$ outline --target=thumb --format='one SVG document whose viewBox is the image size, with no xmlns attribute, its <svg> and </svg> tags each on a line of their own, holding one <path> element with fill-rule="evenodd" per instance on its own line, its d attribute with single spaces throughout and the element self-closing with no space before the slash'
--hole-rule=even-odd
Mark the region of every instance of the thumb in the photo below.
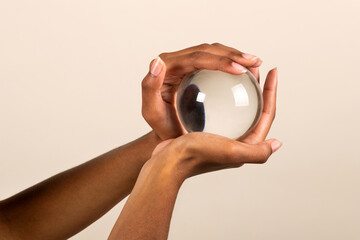
<svg viewBox="0 0 360 240">
<path fill-rule="evenodd" d="M 158 56 L 158 57 L 152 60 L 149 67 L 149 71 L 148 73 L 143 80 L 142 83 L 143 90 L 146 89 L 159 89 L 159 91 L 163 83 L 165 75 L 166 70 L 166 66 L 163 60 Z"/>
<path fill-rule="evenodd" d="M 166 68 L 165 64 L 161 58 L 157 56 L 150 64 L 149 72 L 145 77 L 142 82 L 142 113 L 146 121 L 150 123 L 152 118 L 156 116 L 162 112 L 164 105 L 161 94 L 161 88 L 163 84 L 166 72 Z"/>
<path fill-rule="evenodd" d="M 271 139 L 264 141 L 269 144 L 270 144 L 272 152 L 273 153 L 274 153 L 282 146 L 282 142 L 278 141 L 280 140 L 274 139 Z"/>
<path fill-rule="evenodd" d="M 266 162 L 271 155 L 273 153 L 279 149 L 281 147 L 282 143 L 279 141 L 275 139 L 270 139 L 257 144 L 249 144 L 238 142 L 237 142 L 235 150 L 238 153 L 233 155 L 237 157 L 237 158 L 241 160 L 241 163 L 252 163 L 261 164 Z"/>
<path fill-rule="evenodd" d="M 159 55 L 158 57 L 152 60 L 150 64 L 150 68 L 149 71 L 150 77 L 156 78 L 157 77 L 162 73 L 165 67 L 165 64 L 163 60 L 162 60 Z"/>
<path fill-rule="evenodd" d="M 279 149 L 282 145 L 282 144 L 279 140 L 275 139 L 269 139 L 265 141 L 264 142 L 253 145 L 252 144 L 253 150 L 254 150 L 252 155 L 250 158 L 253 163 L 265 163 L 271 155 Z M 252 152 L 250 151 L 249 151 L 250 153 Z M 253 153 L 256 152 L 255 154 Z"/>
</svg>

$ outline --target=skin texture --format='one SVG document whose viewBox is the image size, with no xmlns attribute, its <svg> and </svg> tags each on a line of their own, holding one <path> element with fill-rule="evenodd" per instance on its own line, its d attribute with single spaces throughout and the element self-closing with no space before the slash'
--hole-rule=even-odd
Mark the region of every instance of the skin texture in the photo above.
<svg viewBox="0 0 360 240">
<path fill-rule="evenodd" d="M 0 239 L 66 239 L 82 230 L 103 215 L 130 193 L 136 181 L 138 175 L 144 163 L 149 159 L 156 144 L 160 142 L 157 136 L 154 132 L 150 133 L 134 141 L 95 158 L 85 163 L 54 176 L 1 202 L 0 203 Z"/>
<path fill-rule="evenodd" d="M 99 218 L 130 193 L 132 193 L 111 234 L 110 239 L 163 239 L 167 237 L 170 220 L 177 193 L 183 181 L 188 177 L 209 171 L 230 167 L 239 166 L 246 162 L 262 162 L 271 151 L 269 147 L 274 140 L 262 142 L 269 128 L 269 121 L 273 119 L 274 105 L 268 107 L 264 118 L 254 132 L 241 143 L 218 136 L 202 134 L 185 134 L 176 114 L 175 103 L 176 92 L 183 76 L 199 69 L 219 70 L 234 74 L 242 74 L 241 68 L 235 67 L 235 63 L 247 68 L 257 77 L 261 60 L 254 56 L 245 54 L 235 49 L 216 43 L 214 44 L 204 44 L 175 52 L 161 54 L 156 69 L 153 60 L 149 71 L 142 83 L 143 104 L 142 113 L 145 119 L 154 130 L 136 140 L 93 159 L 83 164 L 56 175 L 9 198 L 0 202 L 0 239 L 66 239 L 77 233 Z M 214 144 L 213 152 L 201 152 L 205 144 Z M 265 154 L 256 155 L 255 150 Z M 269 89 L 268 94 L 273 96 Z"/>
<path fill-rule="evenodd" d="M 217 135 L 206 133 L 189 133 L 175 139 L 169 139 L 159 144 L 155 149 L 150 160 L 143 166 L 133 190 L 110 234 L 109 239 L 125 239 L 129 240 L 136 239 L 155 239 L 159 240 L 167 239 L 172 214 L 178 192 L 183 182 L 190 177 L 201 174 L 222 169 L 239 167 L 246 163 L 258 164 L 265 163 L 272 153 L 276 151 L 281 147 L 281 143 L 274 139 L 265 140 L 275 117 L 276 107 L 277 69 L 273 69 L 268 73 L 263 91 L 264 105 L 262 116 L 257 126 L 248 136 L 240 141 L 233 140 Z M 158 126 L 155 121 L 160 121 L 171 113 L 171 102 L 164 99 L 173 100 L 173 93 L 168 89 L 156 84 L 166 81 L 161 79 L 152 83 L 157 86 L 153 88 L 152 95 L 148 91 L 149 86 L 144 89 L 147 100 L 156 101 L 160 105 L 162 100 L 164 105 L 169 104 L 167 112 L 158 112 L 154 117 L 148 112 L 144 115 L 148 122 L 155 130 Z M 229 64 L 220 65 L 231 72 Z M 158 78 L 164 78 L 165 73 L 163 69 Z M 171 127 L 176 129 L 177 124 L 174 120 Z M 162 135 L 167 138 L 170 135 Z M 166 95 L 162 94 L 165 90 Z M 150 110 L 146 108 L 145 112 Z M 172 134 L 176 134 L 175 130 Z"/>
</svg>

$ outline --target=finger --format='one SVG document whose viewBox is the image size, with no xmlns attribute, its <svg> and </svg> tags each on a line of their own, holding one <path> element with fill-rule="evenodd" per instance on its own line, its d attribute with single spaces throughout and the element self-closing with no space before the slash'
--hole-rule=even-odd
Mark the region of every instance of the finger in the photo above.
<svg viewBox="0 0 360 240">
<path fill-rule="evenodd" d="M 253 74 L 256 79 L 259 84 L 260 82 L 260 76 L 259 69 L 258 67 L 254 68 L 253 67 L 249 67 L 248 70 Z"/>
<path fill-rule="evenodd" d="M 231 59 L 227 57 L 216 55 L 210 53 L 204 52 L 192 52 L 192 53 L 181 55 L 166 59 L 166 63 L 167 69 L 171 69 L 172 75 L 178 76 L 182 76 L 200 69 L 218 70 L 232 74 L 236 74 L 238 75 L 243 73 L 247 71 L 245 67 L 239 64 Z"/>
<path fill-rule="evenodd" d="M 247 144 L 239 142 L 235 142 L 233 143 L 234 145 L 232 149 L 232 156 L 237 163 L 242 164 L 246 163 L 261 164 L 265 163 L 271 155 L 271 154 L 275 152 L 282 146 L 281 142 L 275 139 L 269 139 L 269 140 L 261 142 L 257 144 Z"/>
<path fill-rule="evenodd" d="M 258 57 L 252 54 L 244 53 L 234 48 L 218 43 L 214 43 L 211 45 L 213 45 L 228 51 L 232 51 L 238 53 L 240 53 L 244 58 L 249 59 L 250 59 L 255 62 L 254 67 L 257 66 L 257 67 L 261 65 L 262 64 L 262 60 Z"/>
<path fill-rule="evenodd" d="M 225 46 L 221 44 L 216 43 L 212 44 L 203 44 L 184 49 L 179 51 L 168 53 L 164 53 L 159 55 L 166 61 L 166 59 L 171 58 L 177 56 L 186 55 L 195 52 L 203 52 L 210 53 L 216 55 L 227 57 L 240 64 L 247 67 L 251 66 L 256 67 L 260 66 L 262 62 L 259 58 L 255 56 L 250 54 L 242 53 L 242 52 L 232 48 L 225 48 Z"/>
<path fill-rule="evenodd" d="M 161 87 L 163 83 L 166 71 L 166 66 L 161 58 L 158 57 L 150 63 L 150 67 L 149 72 L 145 77 L 142 82 L 142 114 L 144 118 L 150 125 L 156 124 L 155 119 L 157 119 L 160 114 L 165 111 L 165 107 L 166 107 L 161 95 Z"/>
<path fill-rule="evenodd" d="M 263 141 L 266 137 L 271 127 L 273 121 L 275 117 L 276 109 L 276 95 L 278 76 L 276 67 L 268 73 L 265 83 L 263 91 L 263 108 L 261 116 L 259 122 L 255 128 L 247 138 L 246 136 L 245 142 L 256 142 Z"/>
</svg>

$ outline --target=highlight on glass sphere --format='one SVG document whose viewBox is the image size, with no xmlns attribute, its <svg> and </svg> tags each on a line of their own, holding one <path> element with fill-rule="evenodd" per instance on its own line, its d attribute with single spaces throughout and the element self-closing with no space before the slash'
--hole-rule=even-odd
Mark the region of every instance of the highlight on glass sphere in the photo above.
<svg viewBox="0 0 360 240">
<path fill-rule="evenodd" d="M 176 105 L 178 114 L 183 127 L 189 132 L 206 132 L 220 135 L 234 139 L 240 139 L 244 137 L 256 126 L 261 114 L 263 101 L 262 96 L 261 89 L 255 77 L 248 71 L 240 75 L 235 75 L 219 71 L 209 70 L 198 70 L 184 78 L 178 90 Z"/>
</svg>

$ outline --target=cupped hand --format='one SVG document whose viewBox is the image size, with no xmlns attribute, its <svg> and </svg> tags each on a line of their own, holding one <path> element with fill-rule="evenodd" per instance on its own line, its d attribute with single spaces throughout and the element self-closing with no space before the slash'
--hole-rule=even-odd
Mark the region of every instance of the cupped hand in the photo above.
<svg viewBox="0 0 360 240">
<path fill-rule="evenodd" d="M 257 125 L 247 137 L 238 141 L 208 133 L 196 132 L 187 134 L 175 139 L 170 139 L 159 144 L 155 149 L 152 156 L 164 165 L 171 165 L 176 164 L 176 168 L 182 170 L 176 172 L 184 178 L 207 172 L 227 168 L 239 167 L 246 163 L 265 163 L 272 153 L 278 150 L 282 146 L 281 142 L 275 139 L 265 140 L 275 117 L 276 107 L 277 71 L 277 69 L 273 69 L 268 73 L 264 87 L 263 95 L 264 105 L 262 114 Z"/>
<path fill-rule="evenodd" d="M 158 57 L 151 62 L 149 72 L 142 81 L 142 113 L 144 118 L 162 140 L 173 138 L 183 135 L 186 131 L 182 127 L 176 112 L 175 101 L 178 88 L 184 76 L 197 70 L 201 69 L 218 70 L 233 74 L 242 74 L 248 69 L 258 78 L 258 68 L 262 62 L 258 57 L 241 52 L 235 49 L 218 43 L 212 44 L 203 44 L 174 52 L 160 54 Z"/>
</svg>

